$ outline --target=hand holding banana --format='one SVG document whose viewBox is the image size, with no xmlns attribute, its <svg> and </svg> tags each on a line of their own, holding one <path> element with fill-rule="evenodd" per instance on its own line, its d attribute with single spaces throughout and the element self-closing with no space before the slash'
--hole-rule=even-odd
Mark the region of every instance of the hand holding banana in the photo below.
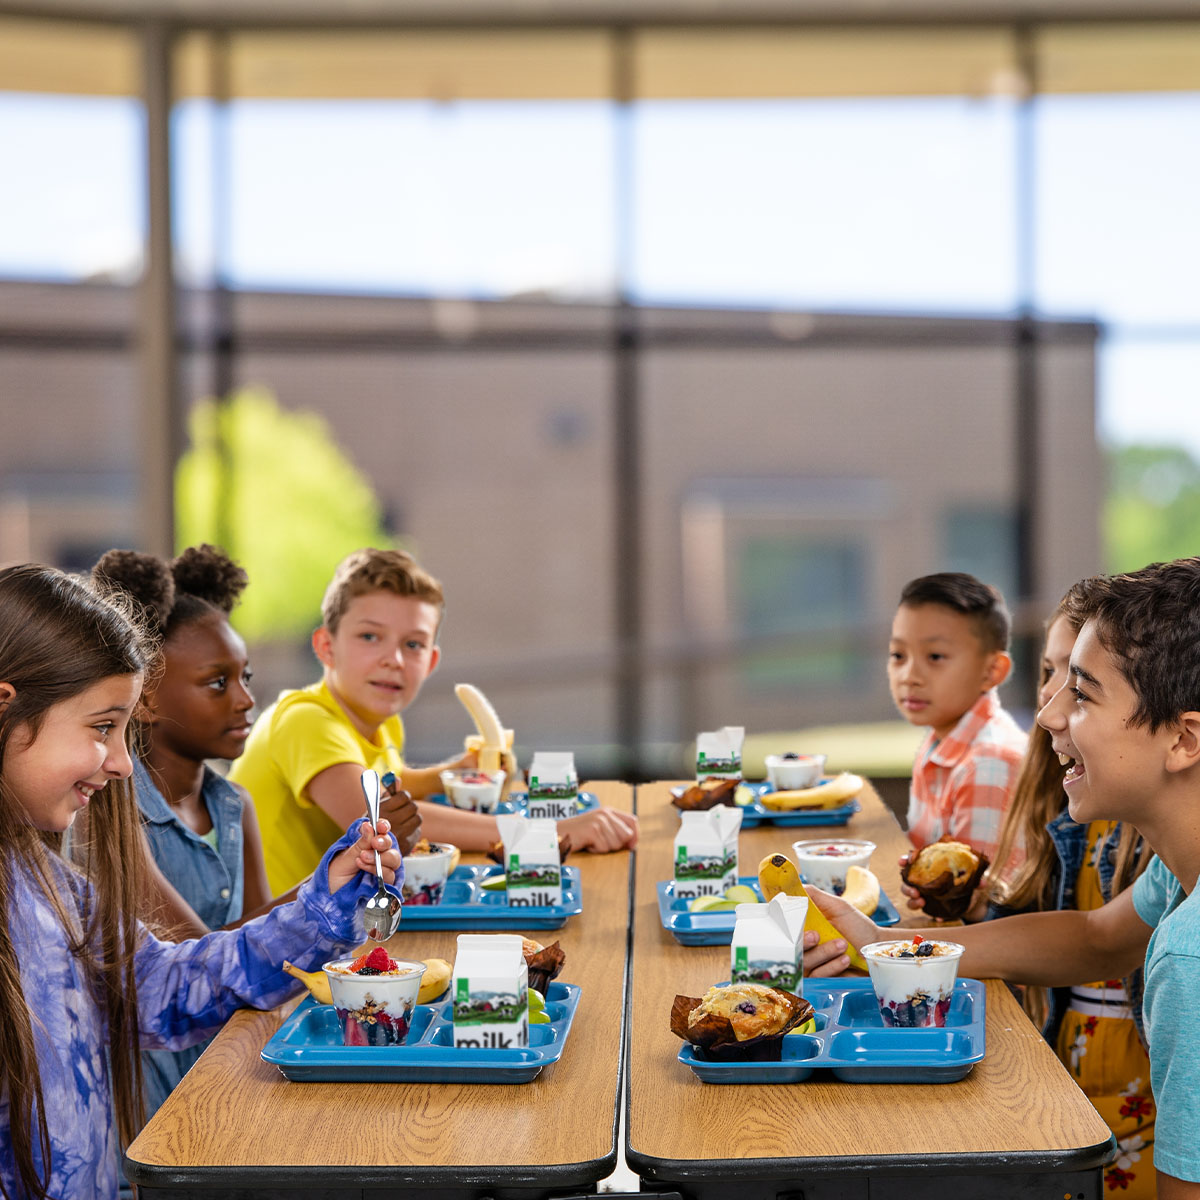
<svg viewBox="0 0 1200 1200">
<path fill-rule="evenodd" d="M 494 708 L 483 693 L 472 684 L 460 683 L 455 686 L 455 694 L 471 716 L 478 732 L 465 738 L 465 749 L 477 753 L 479 768 L 484 771 L 504 770 L 511 778 L 516 772 L 516 761 L 513 755 L 513 731 L 502 727 Z"/>
</svg>

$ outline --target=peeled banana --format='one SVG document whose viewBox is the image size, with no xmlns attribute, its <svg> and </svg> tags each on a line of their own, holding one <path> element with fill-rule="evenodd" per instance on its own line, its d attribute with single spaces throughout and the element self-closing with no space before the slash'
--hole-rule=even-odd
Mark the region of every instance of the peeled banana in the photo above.
<svg viewBox="0 0 1200 1200">
<path fill-rule="evenodd" d="M 848 940 L 834 926 L 819 909 L 802 882 L 797 867 L 785 854 L 774 854 L 766 857 L 760 862 L 758 874 L 759 886 L 765 902 L 769 903 L 776 895 L 807 896 L 809 901 L 805 923 L 805 931 L 814 930 L 820 934 L 820 944 L 839 937 L 846 941 L 850 964 L 866 972 L 867 968 L 865 960 Z"/>
<path fill-rule="evenodd" d="M 847 868 L 845 889 L 841 898 L 868 917 L 874 914 L 880 903 L 881 889 L 877 876 L 867 868 L 855 865 Z"/>
<path fill-rule="evenodd" d="M 417 1002 L 422 1004 L 431 1002 L 447 990 L 452 974 L 452 965 L 444 959 L 424 960 L 426 970 L 423 976 Z M 283 970 L 303 983 L 318 1003 L 332 1005 L 333 1000 L 328 979 L 323 971 L 304 971 L 288 961 L 284 961 Z"/>
<path fill-rule="evenodd" d="M 761 795 L 761 803 L 768 809 L 783 811 L 806 808 L 818 808 L 833 807 L 844 803 L 862 790 L 865 781 L 859 775 L 848 772 L 843 772 L 831 779 L 809 788 L 769 792 Z"/>
<path fill-rule="evenodd" d="M 478 752 L 479 766 L 482 771 L 508 770 L 506 756 L 510 757 L 513 743 L 513 731 L 503 729 L 494 708 L 485 695 L 475 685 L 460 683 L 455 686 L 455 694 L 471 716 L 478 730 L 477 734 L 468 736 L 465 743 L 466 750 Z"/>
</svg>

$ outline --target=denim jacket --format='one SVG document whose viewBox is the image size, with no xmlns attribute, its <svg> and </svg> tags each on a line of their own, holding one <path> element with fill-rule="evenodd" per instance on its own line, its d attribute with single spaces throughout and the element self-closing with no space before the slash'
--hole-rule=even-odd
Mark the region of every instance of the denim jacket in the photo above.
<svg viewBox="0 0 1200 1200">
<path fill-rule="evenodd" d="M 135 758 L 133 783 L 151 853 L 165 876 L 210 929 L 218 929 L 242 916 L 244 871 L 243 862 L 242 799 L 237 789 L 214 771 L 205 766 L 201 794 L 219 838 L 216 849 L 185 825 L 163 797 L 143 763 Z M 143 1051 L 146 1115 L 149 1120 L 208 1045 L 208 1039 L 186 1049 Z"/>
<path fill-rule="evenodd" d="M 1087 826 L 1073 821 L 1065 809 L 1045 825 L 1056 851 L 1057 861 L 1051 868 L 1055 884 L 1056 910 L 1072 910 L 1075 906 L 1075 884 L 1087 850 Z M 1116 850 L 1122 827 L 1118 823 L 1102 845 L 1097 864 L 1100 887 L 1106 901 L 1111 900 L 1115 869 Z M 1042 1031 L 1044 1037 L 1052 1047 L 1056 1044 L 1059 1028 L 1069 1005 L 1070 987 L 1049 989 L 1047 1019 Z M 1124 980 L 1139 1039 L 1145 1044 L 1142 1008 L 1143 972 L 1139 969 Z M 1023 911 L 998 905 L 990 905 L 987 919 L 1011 915 Z"/>
</svg>

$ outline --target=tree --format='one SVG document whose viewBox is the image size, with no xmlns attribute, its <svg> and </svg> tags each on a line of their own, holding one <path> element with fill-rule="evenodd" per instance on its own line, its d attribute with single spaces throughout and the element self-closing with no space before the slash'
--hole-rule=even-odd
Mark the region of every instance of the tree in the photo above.
<svg viewBox="0 0 1200 1200">
<path fill-rule="evenodd" d="M 391 547 L 397 543 L 384 527 L 381 510 L 371 484 L 343 453 L 320 415 L 283 410 L 268 389 L 244 388 L 222 403 L 210 398 L 196 403 L 189 419 L 191 445 L 176 470 L 176 535 L 178 548 L 206 541 L 219 545 L 247 570 L 250 582 L 233 619 L 248 641 L 278 640 L 307 634 L 319 621 L 319 604 L 337 561 L 364 545 Z"/>
<path fill-rule="evenodd" d="M 1104 518 L 1107 569 L 1112 572 L 1134 570 L 1154 561 L 1166 561 L 1200 554 L 1200 464 L 1182 447 L 1130 444 L 1110 451 L 1110 483 Z"/>
</svg>

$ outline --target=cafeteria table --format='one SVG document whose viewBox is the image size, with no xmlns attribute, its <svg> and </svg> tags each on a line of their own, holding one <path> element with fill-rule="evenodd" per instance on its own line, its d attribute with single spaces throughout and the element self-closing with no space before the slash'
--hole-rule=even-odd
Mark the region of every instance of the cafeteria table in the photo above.
<svg viewBox="0 0 1200 1200">
<path fill-rule="evenodd" d="M 129 1148 L 125 1172 L 146 1196 L 331 1197 L 422 1195 L 447 1200 L 488 1196 L 503 1200 L 536 1200 L 547 1195 L 591 1190 L 615 1168 L 632 854 L 621 852 L 605 855 L 577 854 L 567 860 L 580 870 L 583 910 L 557 931 L 529 931 L 541 943 L 559 940 L 567 956 L 560 979 L 582 989 L 563 1057 L 525 1084 L 469 1084 L 292 1082 L 259 1058 L 261 1050 L 295 1004 L 269 1012 L 244 1010 L 236 1013 Z M 404 923 L 387 947 L 395 956 L 454 959 L 456 932 L 406 929 Z M 585 784 L 605 805 L 629 811 L 634 790 L 617 782 Z"/>
<path fill-rule="evenodd" d="M 676 1058 L 682 1043 L 669 1030 L 670 1009 L 676 993 L 700 997 L 710 985 L 730 978 L 729 946 L 682 946 L 662 927 L 655 884 L 672 877 L 672 844 L 680 819 L 665 783 L 637 788 L 641 835 L 636 864 L 626 1083 L 626 1159 L 646 1191 L 675 1190 L 689 1200 L 934 1200 L 1009 1200 L 1015 1196 L 1053 1200 L 1100 1200 L 1102 1168 L 1112 1145 L 1110 1132 L 1002 983 L 986 983 L 986 1056 L 958 1083 L 841 1083 L 820 1072 L 802 1083 L 769 1085 L 704 1084 Z M 898 858 L 909 846 L 898 824 L 869 784 L 860 795 L 861 809 L 844 827 L 784 828 L 766 824 L 741 832 L 740 872 L 753 875 L 761 858 L 808 837 L 867 838 L 878 845 L 871 866 L 903 915 L 908 913 L 899 890 Z M 925 923 L 911 913 L 902 924 Z"/>
</svg>

